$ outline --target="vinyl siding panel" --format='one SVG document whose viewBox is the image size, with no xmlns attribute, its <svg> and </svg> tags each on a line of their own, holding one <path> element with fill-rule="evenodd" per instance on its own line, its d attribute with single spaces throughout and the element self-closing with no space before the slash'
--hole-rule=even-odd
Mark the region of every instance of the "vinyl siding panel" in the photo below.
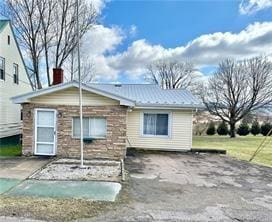
<svg viewBox="0 0 272 222">
<path fill-rule="evenodd" d="M 192 145 L 192 111 L 170 110 L 165 112 L 170 112 L 171 123 L 170 128 L 171 126 L 171 133 L 170 137 L 150 137 L 142 136 L 142 114 L 144 110 L 134 110 L 128 113 L 127 134 L 128 141 L 126 146 L 131 147 L 147 149 L 173 150 L 186 150 L 191 149 Z"/>
<path fill-rule="evenodd" d="M 30 100 L 30 103 L 40 104 L 61 105 L 78 105 L 79 103 L 79 92 L 77 88 L 73 87 L 68 89 L 60 91 L 37 97 L 34 98 Z M 119 105 L 119 101 L 115 100 L 93 93 L 88 92 L 84 90 L 82 91 L 83 99 L 83 104 L 84 106 L 88 105 L 93 106 L 117 105 Z"/>
<path fill-rule="evenodd" d="M 0 138 L 15 135 L 21 133 L 21 104 L 13 104 L 10 98 L 25 93 L 32 91 L 26 72 L 24 65 L 19 52 L 12 32 L 8 24 L 0 33 L 0 56 L 5 59 L 5 80 L 0 80 Z M 19 76 L 19 84 L 15 84 L 13 81 L 13 63 L 18 64 Z M 9 34 L 10 38 L 10 44 L 9 46 L 7 40 Z"/>
</svg>

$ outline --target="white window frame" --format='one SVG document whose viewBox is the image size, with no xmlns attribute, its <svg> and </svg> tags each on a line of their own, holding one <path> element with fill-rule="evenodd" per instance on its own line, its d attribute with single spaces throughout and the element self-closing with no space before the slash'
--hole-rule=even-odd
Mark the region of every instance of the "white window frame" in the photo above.
<svg viewBox="0 0 272 222">
<path fill-rule="evenodd" d="M 100 139 L 106 139 L 107 137 L 107 118 L 102 116 L 103 117 L 95 117 L 91 116 L 93 117 L 83 117 L 83 119 L 84 121 L 84 118 L 88 118 L 89 125 L 88 130 L 88 137 L 83 137 L 83 139 L 87 138 Z M 91 119 L 105 119 L 106 123 L 106 125 L 105 129 L 106 135 L 102 137 L 97 137 L 99 136 L 94 137 L 90 136 L 91 129 L 91 125 L 90 123 Z M 80 136 L 74 136 L 74 118 L 81 118 L 78 116 L 73 116 L 72 119 L 72 126 L 71 137 L 74 139 L 80 139 Z"/>
<path fill-rule="evenodd" d="M 13 72 L 14 70 L 13 77 L 13 83 L 19 85 L 19 65 L 15 63 L 13 63 Z M 14 81 L 15 79 L 14 80 L 15 77 L 16 75 L 16 82 Z M 17 72 L 18 73 L 15 73 L 15 69 Z"/>
<path fill-rule="evenodd" d="M 143 137 L 147 137 L 164 138 L 172 138 L 172 112 L 170 111 L 159 111 L 153 110 L 155 111 L 143 111 L 141 112 L 140 129 L 140 135 Z M 144 114 L 168 114 L 168 135 L 156 135 L 148 134 L 144 134 Z"/>
<path fill-rule="evenodd" d="M 57 110 L 53 109 L 41 108 L 36 108 L 35 111 L 35 116 L 34 114 L 35 122 L 35 127 L 34 125 L 35 134 L 34 155 L 42 155 L 51 156 L 55 156 L 57 151 Z M 55 117 L 54 120 L 54 131 L 55 129 L 54 138 L 53 152 L 52 154 L 44 153 L 38 153 L 37 150 L 37 130 L 38 126 L 37 121 L 37 117 L 38 111 L 50 111 L 54 112 Z M 46 142 L 42 143 L 45 144 L 46 144 Z M 42 126 L 45 127 L 47 126 Z M 53 143 L 48 143 L 51 144 Z M 51 125 L 50 127 L 52 127 Z"/>
</svg>

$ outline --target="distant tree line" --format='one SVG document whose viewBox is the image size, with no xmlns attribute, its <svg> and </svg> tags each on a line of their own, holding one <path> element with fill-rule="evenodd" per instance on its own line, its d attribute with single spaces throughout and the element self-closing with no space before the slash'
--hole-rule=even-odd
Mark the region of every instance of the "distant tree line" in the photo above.
<svg viewBox="0 0 272 222">
<path fill-rule="evenodd" d="M 266 136 L 269 134 L 270 137 L 272 134 L 271 130 L 272 128 L 272 124 L 268 122 L 264 122 L 261 126 L 257 120 L 256 118 L 251 125 L 251 126 L 245 121 L 243 120 L 237 129 L 236 132 L 238 135 L 243 136 L 249 135 L 250 133 L 255 136 L 259 134 L 263 134 L 261 135 Z M 216 133 L 219 135 L 226 135 L 230 134 L 230 131 L 227 125 L 224 121 L 220 122 L 218 126 L 216 128 L 216 125 L 212 120 L 209 124 L 207 129 L 206 132 L 207 135 L 215 135 Z"/>
</svg>

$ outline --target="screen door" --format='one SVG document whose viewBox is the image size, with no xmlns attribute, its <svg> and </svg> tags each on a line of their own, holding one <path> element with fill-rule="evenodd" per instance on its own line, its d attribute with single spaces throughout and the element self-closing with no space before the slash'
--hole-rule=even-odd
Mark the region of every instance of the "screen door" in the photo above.
<svg viewBox="0 0 272 222">
<path fill-rule="evenodd" d="M 55 155 L 56 139 L 56 110 L 38 109 L 36 109 L 35 118 L 35 154 L 38 155 Z"/>
</svg>

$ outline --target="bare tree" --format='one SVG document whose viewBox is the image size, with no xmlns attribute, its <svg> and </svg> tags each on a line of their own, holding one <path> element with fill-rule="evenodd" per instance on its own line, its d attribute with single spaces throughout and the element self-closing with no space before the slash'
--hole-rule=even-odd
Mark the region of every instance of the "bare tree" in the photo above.
<svg viewBox="0 0 272 222">
<path fill-rule="evenodd" d="M 176 89 L 180 88 L 187 89 L 191 89 L 195 88 L 198 76 L 196 74 L 196 70 L 193 65 L 193 64 L 186 62 L 169 61 L 165 60 L 161 60 L 152 64 L 147 67 L 148 72 L 145 78 L 148 81 L 157 84 L 159 84 L 162 88 L 167 89 Z"/>
<path fill-rule="evenodd" d="M 55 43 L 52 52 L 54 56 L 54 67 L 58 68 L 62 67 L 64 62 L 76 46 L 77 44 L 76 37 L 77 39 L 77 34 L 75 26 L 76 26 L 76 0 L 61 0 L 57 2 L 54 12 L 54 17 L 55 23 L 53 27 L 53 32 L 56 33 L 54 40 Z M 84 0 L 79 0 L 79 7 L 80 37 L 81 37 L 85 34 L 88 29 L 94 24 L 96 17 L 96 11 L 92 5 L 87 5 Z"/>
<path fill-rule="evenodd" d="M 81 78 L 82 82 L 88 83 L 94 81 L 96 75 L 94 62 L 93 61 L 87 54 L 82 53 L 81 58 Z M 74 52 L 71 52 L 71 53 L 67 61 L 64 65 L 64 69 L 65 69 L 69 72 L 70 76 L 66 76 L 67 81 L 78 80 L 78 69 L 75 65 L 77 62 Z"/>
<path fill-rule="evenodd" d="M 207 109 L 210 113 L 219 117 L 223 121 L 229 124 L 230 128 L 230 137 L 236 137 L 235 127 L 236 123 L 251 112 L 263 108 L 267 107 L 272 104 L 272 63 L 268 61 L 266 57 L 257 57 L 239 62 L 229 59 L 220 63 L 217 71 L 209 80 L 208 84 L 203 91 L 202 98 Z"/>
<path fill-rule="evenodd" d="M 38 88 L 42 88 L 39 65 L 42 51 L 43 51 L 43 45 L 41 39 L 40 33 L 42 24 L 42 22 L 40 18 L 40 14 L 38 8 L 38 0 L 7 0 L 7 4 L 13 24 L 16 30 L 16 34 L 21 46 L 25 48 L 30 58 L 31 62 L 31 69 L 35 77 L 35 81 L 34 85 Z"/>
<path fill-rule="evenodd" d="M 42 88 L 42 84 L 41 79 L 47 79 L 48 86 L 51 86 L 50 73 L 50 67 L 61 68 L 68 57 L 76 46 L 77 45 L 76 36 L 77 38 L 76 28 L 76 13 L 77 9 L 76 4 L 76 0 L 7 0 L 7 4 L 11 13 L 11 17 L 15 27 L 17 36 L 20 41 L 20 45 L 26 49 L 29 55 L 32 66 L 31 69 L 35 76 L 35 78 L 31 78 L 36 81 L 37 88 Z M 82 37 L 93 24 L 96 18 L 96 12 L 92 4 L 87 4 L 87 0 L 79 0 L 79 9 L 80 37 Z M 46 78 L 42 77 L 46 72 Z M 41 69 L 46 71 L 44 72 L 40 72 Z"/>
<path fill-rule="evenodd" d="M 49 51 L 53 44 L 53 39 L 55 35 L 52 31 L 52 26 L 54 25 L 54 21 L 53 12 L 57 3 L 55 0 L 42 0 L 38 1 L 38 8 L 41 21 L 41 34 L 40 32 L 42 42 L 44 49 L 44 56 L 46 69 L 47 81 L 48 86 L 52 85 L 51 84 L 50 75 L 50 66 L 49 55 Z"/>
</svg>

